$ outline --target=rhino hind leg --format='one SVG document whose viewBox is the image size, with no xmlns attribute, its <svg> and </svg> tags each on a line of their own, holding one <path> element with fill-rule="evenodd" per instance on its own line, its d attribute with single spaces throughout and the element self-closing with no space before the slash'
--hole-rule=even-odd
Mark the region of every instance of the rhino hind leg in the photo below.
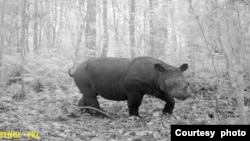
<svg viewBox="0 0 250 141">
<path fill-rule="evenodd" d="M 84 94 L 78 103 L 78 107 L 80 107 L 87 106 L 86 99 L 85 101 Z"/>
<path fill-rule="evenodd" d="M 85 100 L 87 105 L 85 106 L 94 107 L 90 109 L 89 108 L 88 113 L 89 113 L 93 116 L 102 116 L 104 115 L 100 112 L 98 111 L 105 111 L 103 110 L 102 110 L 99 103 L 97 99 L 97 96 L 86 96 L 85 94 Z"/>
<path fill-rule="evenodd" d="M 83 95 L 82 96 L 82 97 L 78 103 L 78 107 L 84 107 L 81 110 L 82 112 L 86 112 L 94 116 L 98 116 L 102 115 L 98 110 L 99 110 L 104 111 L 101 108 L 99 103 L 97 99 L 97 95 L 93 90 L 83 89 L 85 90 L 80 90 Z M 87 108 L 89 107 L 94 107 L 92 108 Z M 92 110 L 94 109 L 98 109 L 96 110 Z"/>
</svg>

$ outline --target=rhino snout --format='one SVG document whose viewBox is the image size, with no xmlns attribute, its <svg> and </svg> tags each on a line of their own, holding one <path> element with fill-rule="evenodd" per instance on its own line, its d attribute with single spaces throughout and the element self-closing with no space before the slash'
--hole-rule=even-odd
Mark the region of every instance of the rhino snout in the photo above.
<svg viewBox="0 0 250 141">
<path fill-rule="evenodd" d="M 183 100 L 181 101 L 185 100 L 191 96 L 191 93 L 189 87 L 185 87 L 184 89 L 178 89 L 176 90 L 175 88 L 172 92 L 173 97 L 174 97 L 179 100 Z"/>
</svg>

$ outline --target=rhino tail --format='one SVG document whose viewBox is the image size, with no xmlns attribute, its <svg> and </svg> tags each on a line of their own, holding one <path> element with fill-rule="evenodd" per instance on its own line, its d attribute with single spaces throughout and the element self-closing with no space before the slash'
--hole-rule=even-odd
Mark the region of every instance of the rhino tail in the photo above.
<svg viewBox="0 0 250 141">
<path fill-rule="evenodd" d="M 72 72 L 72 68 L 70 69 L 68 69 L 68 73 L 70 77 L 71 77 L 75 76 L 70 72 Z"/>
</svg>

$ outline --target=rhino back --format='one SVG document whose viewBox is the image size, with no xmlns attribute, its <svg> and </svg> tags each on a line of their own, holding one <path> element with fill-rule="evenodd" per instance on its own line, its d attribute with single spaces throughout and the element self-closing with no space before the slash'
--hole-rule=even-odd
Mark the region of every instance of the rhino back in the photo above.
<svg viewBox="0 0 250 141">
<path fill-rule="evenodd" d="M 138 57 L 131 62 L 129 67 L 128 70 L 124 76 L 122 80 L 122 84 L 124 88 L 129 89 L 139 89 L 145 93 L 153 93 L 156 91 L 158 91 L 159 87 L 157 83 L 158 76 L 156 71 L 154 67 L 155 64 L 160 64 L 166 68 L 167 69 L 171 69 L 175 68 L 167 64 L 162 61 L 155 59 L 151 57 Z"/>
<path fill-rule="evenodd" d="M 119 86 L 119 82 L 121 78 L 125 73 L 126 72 L 130 62 L 130 60 L 122 58 L 95 58 L 97 59 L 92 59 L 86 66 L 86 71 L 90 81 L 91 85 L 96 92 L 97 93 L 103 97 L 107 99 L 116 100 L 125 100 L 126 96 L 122 93 L 121 94 L 121 90 Z"/>
</svg>

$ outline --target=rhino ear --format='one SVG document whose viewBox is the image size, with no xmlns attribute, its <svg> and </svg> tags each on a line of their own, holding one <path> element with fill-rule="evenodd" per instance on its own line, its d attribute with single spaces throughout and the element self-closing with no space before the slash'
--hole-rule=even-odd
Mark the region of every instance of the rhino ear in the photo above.
<svg viewBox="0 0 250 141">
<path fill-rule="evenodd" d="M 157 71 L 162 72 L 163 72 L 167 70 L 160 64 L 155 64 L 154 67 Z"/>
<path fill-rule="evenodd" d="M 188 64 L 184 63 L 186 64 L 182 64 L 179 69 L 183 72 L 187 70 L 188 68 Z"/>
</svg>

